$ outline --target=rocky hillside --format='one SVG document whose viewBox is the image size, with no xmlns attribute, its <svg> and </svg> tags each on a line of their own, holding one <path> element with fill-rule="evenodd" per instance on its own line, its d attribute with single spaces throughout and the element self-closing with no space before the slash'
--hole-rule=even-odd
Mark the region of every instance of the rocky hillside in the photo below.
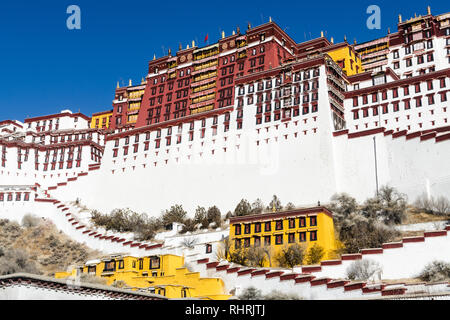
<svg viewBox="0 0 450 320">
<path fill-rule="evenodd" d="M 46 275 L 53 276 L 54 272 L 66 270 L 70 266 L 85 262 L 87 260 L 101 256 L 102 252 L 94 251 L 83 244 L 74 241 L 58 230 L 51 221 L 46 220 L 32 216 L 25 216 L 21 224 L 4 219 L 0 219 L 0 274 L 7 274 L 17 272 L 27 272 Z"/>
</svg>

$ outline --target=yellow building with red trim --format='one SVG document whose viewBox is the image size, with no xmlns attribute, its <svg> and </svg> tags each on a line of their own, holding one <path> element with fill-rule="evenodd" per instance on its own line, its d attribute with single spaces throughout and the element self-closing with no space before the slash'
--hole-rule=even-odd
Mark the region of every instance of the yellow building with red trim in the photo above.
<svg viewBox="0 0 450 320">
<path fill-rule="evenodd" d="M 106 279 L 108 285 L 112 285 L 118 281 L 122 281 L 129 287 L 134 290 L 141 289 L 146 289 L 152 293 L 160 294 L 169 298 L 196 298 L 208 300 L 223 300 L 227 299 L 232 295 L 226 294 L 223 280 L 218 278 L 202 278 L 198 272 L 190 272 L 184 265 L 184 257 L 170 254 L 160 255 L 142 257 L 137 257 L 126 255 L 109 256 L 101 259 L 89 261 L 83 265 L 75 268 L 68 272 L 59 272 L 55 273 L 55 278 L 61 278 L 74 277 L 83 273 L 99 277 Z"/>
<path fill-rule="evenodd" d="M 109 128 L 109 127 L 113 113 L 113 109 L 108 111 L 104 111 L 95 113 L 93 113 L 91 119 L 90 128 L 96 128 L 105 129 Z"/>
<path fill-rule="evenodd" d="M 337 245 L 334 228 L 332 213 L 324 207 L 312 207 L 314 208 L 297 209 L 289 211 L 234 217 L 230 217 L 230 230 L 229 237 L 231 246 L 230 251 L 236 250 L 241 248 L 262 247 L 271 251 L 270 260 L 265 262 L 265 266 L 277 266 L 276 257 L 284 246 L 294 244 L 303 245 L 307 251 L 315 244 L 321 246 L 324 250 L 324 255 L 321 260 L 333 258 Z"/>
</svg>

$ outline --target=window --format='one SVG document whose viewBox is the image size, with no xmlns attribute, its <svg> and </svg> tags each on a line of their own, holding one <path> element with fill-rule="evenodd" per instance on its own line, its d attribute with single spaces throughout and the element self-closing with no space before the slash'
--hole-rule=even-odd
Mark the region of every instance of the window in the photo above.
<svg viewBox="0 0 450 320">
<path fill-rule="evenodd" d="M 299 227 L 306 227 L 306 218 L 304 217 L 300 217 L 299 220 Z"/>
<path fill-rule="evenodd" d="M 264 236 L 264 245 L 266 246 L 270 246 L 271 244 L 271 236 Z"/>
<path fill-rule="evenodd" d="M 259 236 L 255 236 L 254 239 L 254 246 L 256 247 L 260 247 L 261 245 L 261 238 Z"/>
<path fill-rule="evenodd" d="M 250 238 L 244 238 L 244 247 L 246 248 L 250 247 Z"/>
<path fill-rule="evenodd" d="M 241 225 L 237 224 L 236 226 L 235 224 L 235 235 L 240 235 L 241 233 Z"/>
<path fill-rule="evenodd" d="M 150 266 L 149 264 L 150 269 L 159 269 L 160 267 L 160 257 L 154 256 L 156 257 L 150 257 Z"/>
<path fill-rule="evenodd" d="M 263 229 L 267 232 L 271 231 L 271 222 L 265 222 L 265 229 Z"/>
<path fill-rule="evenodd" d="M 251 231 L 250 228 L 251 225 L 249 224 L 244 224 L 244 234 L 250 234 Z"/>
<path fill-rule="evenodd" d="M 317 239 L 317 231 L 311 231 L 310 234 L 310 241 L 316 241 Z"/>
<path fill-rule="evenodd" d="M 310 219 L 310 226 L 317 226 L 317 217 L 315 216 L 311 216 Z"/>
<path fill-rule="evenodd" d="M 206 248 L 205 253 L 207 253 L 207 254 L 212 252 L 212 245 L 210 244 L 206 244 Z"/>
<path fill-rule="evenodd" d="M 261 224 L 262 223 L 258 222 L 254 224 L 254 233 L 260 233 L 261 231 Z"/>
<path fill-rule="evenodd" d="M 306 232 L 300 232 L 299 235 L 299 241 L 301 242 L 305 242 L 306 240 Z"/>
<path fill-rule="evenodd" d="M 295 228 L 295 220 L 296 219 L 293 218 L 289 219 L 289 228 Z"/>
<path fill-rule="evenodd" d="M 103 272 L 106 272 L 115 271 L 115 261 L 113 260 L 111 261 L 105 261 L 104 265 L 104 269 Z"/>
<path fill-rule="evenodd" d="M 276 224 L 275 230 L 283 230 L 283 222 L 282 220 L 278 220 L 277 219 Z"/>
<path fill-rule="evenodd" d="M 241 248 L 241 239 L 235 239 L 235 249 L 237 249 Z"/>
<path fill-rule="evenodd" d="M 275 235 L 275 243 L 276 245 L 280 245 L 283 244 L 283 235 L 281 234 L 279 235 Z"/>
<path fill-rule="evenodd" d="M 295 241 L 295 233 L 289 233 L 288 236 L 288 243 L 294 243 Z"/>
</svg>

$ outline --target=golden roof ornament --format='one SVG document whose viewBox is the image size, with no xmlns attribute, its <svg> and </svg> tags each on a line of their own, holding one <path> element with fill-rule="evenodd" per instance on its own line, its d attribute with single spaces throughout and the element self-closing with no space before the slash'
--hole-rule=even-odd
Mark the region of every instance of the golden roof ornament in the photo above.
<svg viewBox="0 0 450 320">
<path fill-rule="evenodd" d="M 398 22 L 401 23 L 402 21 L 402 17 L 400 13 L 398 16 Z"/>
<path fill-rule="evenodd" d="M 225 33 L 222 29 L 221 36 L 222 34 L 222 39 L 225 38 Z"/>
<path fill-rule="evenodd" d="M 129 86 L 132 86 L 132 81 L 133 80 L 129 79 Z"/>
<path fill-rule="evenodd" d="M 427 8 L 427 14 L 430 15 L 431 15 L 431 9 L 429 5 Z"/>
</svg>

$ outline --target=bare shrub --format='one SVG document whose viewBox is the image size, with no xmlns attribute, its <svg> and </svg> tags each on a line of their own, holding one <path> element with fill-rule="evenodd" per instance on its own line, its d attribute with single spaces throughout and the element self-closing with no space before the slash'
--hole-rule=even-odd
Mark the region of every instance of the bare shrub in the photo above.
<svg viewBox="0 0 450 320">
<path fill-rule="evenodd" d="M 338 224 L 338 228 L 340 241 L 344 244 L 344 248 L 342 251 L 345 253 L 357 253 L 360 249 L 381 247 L 383 243 L 391 241 L 400 234 L 397 230 L 387 226 L 380 222 L 372 218 L 367 218 L 357 213 L 352 213 Z"/>
<path fill-rule="evenodd" d="M 314 245 L 310 247 L 310 248 L 307 252 L 305 258 L 306 259 L 305 263 L 309 265 L 315 264 L 319 263 L 325 254 L 324 248 L 316 243 Z"/>
<path fill-rule="evenodd" d="M 42 219 L 32 214 L 27 214 L 22 218 L 21 225 L 26 228 L 38 226 L 41 223 Z"/>
<path fill-rule="evenodd" d="M 339 193 L 333 195 L 330 202 L 329 207 L 332 212 L 333 210 L 333 217 L 338 221 L 342 220 L 346 218 L 351 214 L 357 211 L 358 205 L 355 198 L 352 197 L 345 193 Z"/>
<path fill-rule="evenodd" d="M 419 275 L 419 278 L 424 281 L 430 282 L 441 281 L 449 281 L 450 279 L 450 263 L 449 263 L 442 261 L 433 261 L 424 267 L 424 268 Z"/>
<path fill-rule="evenodd" d="M 402 222 L 405 216 L 406 211 L 407 207 L 407 200 L 406 195 L 399 192 L 394 188 L 386 185 L 381 187 L 379 191 L 377 196 L 366 200 L 362 208 L 362 212 L 366 217 L 380 220 L 387 224 L 398 224 Z"/>
<path fill-rule="evenodd" d="M 181 244 L 184 248 L 193 249 L 197 243 L 198 242 L 198 238 L 192 237 L 188 238 L 184 238 L 181 243 Z"/>
<path fill-rule="evenodd" d="M 80 281 L 83 283 L 98 284 L 103 285 L 107 285 L 107 279 L 93 275 L 86 273 L 81 273 L 79 276 Z"/>
<path fill-rule="evenodd" d="M 0 275 L 4 275 L 9 274 L 23 272 L 25 273 L 40 274 L 40 272 L 34 262 L 30 258 L 30 257 L 26 251 L 21 249 L 10 248 L 3 251 L 3 253 L 0 257 Z"/>
<path fill-rule="evenodd" d="M 262 300 L 262 297 L 261 290 L 258 289 L 254 287 L 246 287 L 238 297 L 241 300 Z"/>
<path fill-rule="evenodd" d="M 433 213 L 439 215 L 445 215 L 450 214 L 450 201 L 446 198 L 442 196 L 437 197 L 439 198 L 434 199 L 433 204 Z"/>
<path fill-rule="evenodd" d="M 298 244 L 292 244 L 290 245 L 286 245 L 283 247 L 275 258 L 279 266 L 283 267 L 292 268 L 298 265 L 302 264 L 305 254 L 305 246 L 302 246 Z"/>
<path fill-rule="evenodd" d="M 365 281 L 372 277 L 377 272 L 381 272 L 381 266 L 376 262 L 372 260 L 368 259 L 363 259 L 361 260 L 357 260 L 352 263 L 346 270 L 347 278 L 351 280 L 360 280 Z"/>
<path fill-rule="evenodd" d="M 450 202 L 445 196 L 440 196 L 436 198 L 432 196 L 429 197 L 424 193 L 418 197 L 414 203 L 415 207 L 420 210 L 424 212 L 429 214 L 440 215 L 446 215 L 450 214 Z"/>
<path fill-rule="evenodd" d="M 265 250 L 261 247 L 254 247 L 254 246 L 249 248 L 247 252 L 248 260 L 248 265 L 251 266 L 262 267 L 264 266 L 266 261 L 267 261 L 267 255 Z"/>
</svg>

